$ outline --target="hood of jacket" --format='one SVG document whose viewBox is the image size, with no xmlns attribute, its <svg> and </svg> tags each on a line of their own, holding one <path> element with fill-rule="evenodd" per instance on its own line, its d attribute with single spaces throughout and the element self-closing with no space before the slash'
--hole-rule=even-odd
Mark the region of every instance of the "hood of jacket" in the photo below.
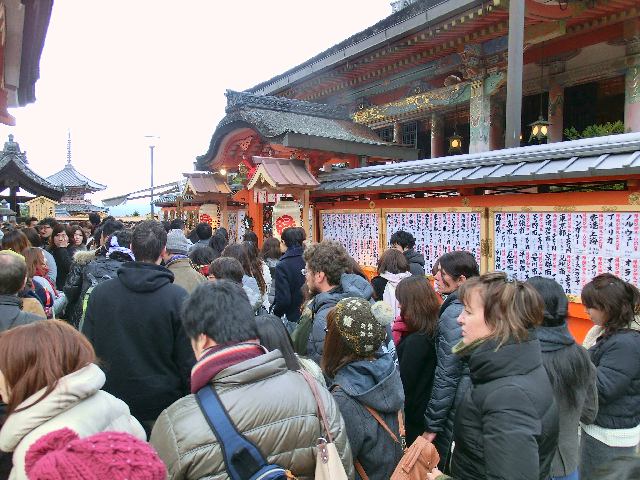
<svg viewBox="0 0 640 480">
<path fill-rule="evenodd" d="M 338 385 L 349 396 L 379 412 L 390 413 L 396 412 L 402 408 L 404 403 L 404 396 L 401 378 L 390 353 L 382 354 L 373 361 L 365 360 L 353 362 L 340 369 L 336 374 L 333 384 Z"/>
<path fill-rule="evenodd" d="M 0 295 L 0 328 L 3 330 L 12 325 L 21 312 L 22 300 L 16 296 L 12 295 Z"/>
<path fill-rule="evenodd" d="M 396 274 L 388 272 L 384 272 L 379 276 L 385 279 L 394 287 L 396 287 L 400 281 L 404 279 L 412 276 L 410 272 L 404 272 Z"/>
<path fill-rule="evenodd" d="M 413 249 L 410 249 L 404 252 L 404 253 L 409 263 L 416 263 L 420 265 L 423 268 L 425 264 L 425 260 L 423 255 Z"/>
<path fill-rule="evenodd" d="M 163 266 L 140 262 L 128 262 L 122 264 L 117 272 L 117 276 L 124 286 L 130 290 L 136 292 L 150 292 L 155 291 L 168 284 L 173 283 L 174 277 L 173 273 Z"/>
<path fill-rule="evenodd" d="M 24 410 L 13 413 L 8 416 L 0 433 L 0 450 L 7 452 L 13 451 L 23 438 L 32 431 L 52 418 L 70 409 L 83 400 L 93 395 L 101 389 L 105 382 L 106 378 L 102 370 L 95 364 L 90 364 L 81 369 L 63 377 L 59 380 L 53 391 L 42 400 L 34 404 L 42 395 L 46 389 L 40 390 L 23 401 L 17 408 L 29 407 Z"/>
<path fill-rule="evenodd" d="M 556 326 L 541 326 L 536 329 L 536 335 L 540 342 L 542 352 L 545 353 L 557 351 L 572 345 L 575 344 L 575 340 L 571 334 L 566 323 L 562 325 Z"/>
<path fill-rule="evenodd" d="M 482 342 L 470 352 L 468 363 L 471 379 L 474 384 L 486 383 L 500 378 L 517 375 L 525 375 L 542 366 L 542 357 L 540 343 L 534 332 L 530 331 L 528 340 L 518 343 L 512 339 L 498 348 L 496 339 L 490 339 Z"/>
<path fill-rule="evenodd" d="M 341 277 L 340 285 L 329 291 L 320 293 L 315 296 L 312 302 L 312 311 L 317 312 L 325 308 L 331 308 L 341 300 L 345 298 L 354 297 L 358 297 L 370 300 L 373 295 L 373 288 L 369 282 L 358 275 L 344 273 Z"/>
<path fill-rule="evenodd" d="M 77 250 L 73 257 L 73 261 L 81 265 L 88 265 L 91 261 L 96 259 L 96 251 L 94 250 L 86 251 L 88 250 Z"/>
</svg>

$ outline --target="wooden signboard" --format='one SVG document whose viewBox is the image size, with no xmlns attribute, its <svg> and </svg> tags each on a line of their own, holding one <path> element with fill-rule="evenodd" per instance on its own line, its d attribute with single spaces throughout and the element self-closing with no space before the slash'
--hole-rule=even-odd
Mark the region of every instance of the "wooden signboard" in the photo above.
<svg viewBox="0 0 640 480">
<path fill-rule="evenodd" d="M 344 246 L 349 254 L 362 266 L 376 266 L 380 252 L 380 240 L 382 230 L 380 210 L 320 210 L 320 239 L 330 239 L 338 241 Z"/>
<path fill-rule="evenodd" d="M 486 265 L 483 248 L 485 243 L 486 221 L 485 208 L 465 208 L 383 209 L 384 241 L 384 248 L 390 247 L 390 239 L 393 233 L 400 230 L 410 232 L 416 240 L 415 249 L 425 257 L 425 273 L 430 274 L 434 263 L 444 253 L 456 250 L 463 250 L 473 253 L 482 272 L 486 271 Z"/>
<path fill-rule="evenodd" d="M 494 208 L 489 210 L 491 251 L 489 260 L 491 270 L 504 271 L 521 281 L 534 276 L 552 277 L 562 286 L 571 301 L 579 302 L 582 287 L 600 273 L 609 272 L 635 285 L 640 283 L 640 207 L 632 205 L 613 206 L 535 207 Z"/>
</svg>

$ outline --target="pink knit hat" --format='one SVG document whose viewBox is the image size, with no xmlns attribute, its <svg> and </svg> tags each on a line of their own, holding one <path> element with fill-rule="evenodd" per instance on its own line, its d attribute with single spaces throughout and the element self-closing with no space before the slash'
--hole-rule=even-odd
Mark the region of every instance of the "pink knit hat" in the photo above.
<svg viewBox="0 0 640 480">
<path fill-rule="evenodd" d="M 104 432 L 82 439 L 70 429 L 66 428 L 49 433 L 37 440 L 26 453 L 25 468 L 29 480 L 163 480 L 166 476 L 166 468 L 155 451 L 149 444 L 138 439 L 129 434 L 116 432 Z"/>
</svg>

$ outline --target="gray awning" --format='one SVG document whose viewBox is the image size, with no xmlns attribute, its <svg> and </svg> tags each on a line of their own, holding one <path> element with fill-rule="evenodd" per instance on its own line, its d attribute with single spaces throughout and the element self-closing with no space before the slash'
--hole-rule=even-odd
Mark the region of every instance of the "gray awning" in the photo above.
<svg viewBox="0 0 640 480">
<path fill-rule="evenodd" d="M 576 178 L 640 175 L 640 132 L 566 142 L 499 150 L 481 153 L 412 161 L 352 169 L 320 175 L 321 187 L 315 192 L 333 192 L 399 190 L 436 187 L 451 187 L 467 184 L 496 184 L 544 180 L 554 180 Z"/>
</svg>

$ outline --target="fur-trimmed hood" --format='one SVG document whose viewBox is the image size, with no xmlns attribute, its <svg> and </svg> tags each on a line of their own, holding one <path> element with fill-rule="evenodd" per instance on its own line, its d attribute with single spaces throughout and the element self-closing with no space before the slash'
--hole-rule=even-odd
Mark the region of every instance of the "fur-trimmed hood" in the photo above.
<svg viewBox="0 0 640 480">
<path fill-rule="evenodd" d="M 95 250 L 86 251 L 80 250 L 75 253 L 73 257 L 73 261 L 79 264 L 86 265 L 96 258 Z"/>
</svg>

